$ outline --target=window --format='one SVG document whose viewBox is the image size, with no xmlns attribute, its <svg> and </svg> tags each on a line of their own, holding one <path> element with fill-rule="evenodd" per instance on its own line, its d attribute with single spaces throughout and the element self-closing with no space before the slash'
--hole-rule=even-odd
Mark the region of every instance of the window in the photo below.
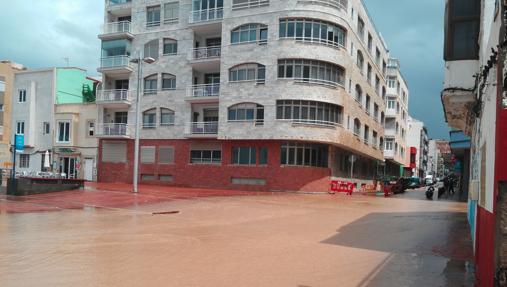
<svg viewBox="0 0 507 287">
<path fill-rule="evenodd" d="M 292 38 L 299 41 L 305 41 L 325 44 L 338 47 L 345 47 L 346 41 L 346 35 L 347 33 L 345 29 L 335 24 L 328 22 L 320 21 L 312 19 L 296 18 L 292 18 L 288 19 L 281 19 L 279 25 L 279 38 Z"/>
<path fill-rule="evenodd" d="M 357 118 L 355 118 L 354 121 L 354 135 L 355 135 L 359 137 L 361 132 L 361 123 L 359 119 Z"/>
<path fill-rule="evenodd" d="M 364 140 L 367 144 L 369 141 L 369 127 L 370 126 L 366 125 L 364 127 Z"/>
<path fill-rule="evenodd" d="M 369 63 L 368 65 L 367 68 L 367 80 L 370 85 L 371 85 L 372 79 L 372 67 Z"/>
<path fill-rule="evenodd" d="M 154 6 L 152 7 L 147 7 L 147 27 L 151 27 L 158 26 L 160 25 L 160 21 L 161 7 L 159 6 Z"/>
<path fill-rule="evenodd" d="M 278 61 L 278 78 L 293 79 L 301 82 L 305 82 L 330 85 L 335 86 L 344 86 L 345 82 L 345 72 L 343 68 L 337 65 L 321 61 L 297 59 L 282 59 Z"/>
<path fill-rule="evenodd" d="M 172 146 L 160 146 L 159 149 L 159 158 L 158 163 L 161 164 L 173 164 L 174 162 L 174 147 Z"/>
<path fill-rule="evenodd" d="M 163 55 L 176 55 L 177 53 L 177 41 L 173 39 L 165 38 L 163 41 Z"/>
<path fill-rule="evenodd" d="M 156 60 L 157 59 L 159 58 L 159 41 L 157 38 L 146 43 L 144 47 L 144 57 L 150 57 Z"/>
<path fill-rule="evenodd" d="M 362 40 L 360 41 L 364 41 L 365 31 L 365 24 L 362 18 L 360 17 L 358 17 L 357 32 L 358 30 L 359 38 Z"/>
<path fill-rule="evenodd" d="M 50 123 L 48 122 L 44 122 L 43 125 L 43 134 L 46 135 L 50 134 Z"/>
<path fill-rule="evenodd" d="M 70 131 L 71 133 L 70 127 L 71 123 L 68 121 L 60 121 L 58 122 L 57 123 L 58 128 L 57 135 L 57 142 L 63 143 L 67 143 L 70 142 Z"/>
<path fill-rule="evenodd" d="M 114 163 L 123 163 L 127 162 L 127 143 L 124 141 L 104 141 L 102 147 L 102 154 L 101 152 L 103 162 Z"/>
<path fill-rule="evenodd" d="M 368 51 L 371 55 L 373 52 L 373 39 L 371 34 L 369 32 L 368 35 Z"/>
<path fill-rule="evenodd" d="M 179 2 L 172 2 L 168 3 L 165 3 L 164 6 L 164 23 L 166 24 L 178 22 L 179 14 Z"/>
<path fill-rule="evenodd" d="M 141 163 L 146 164 L 156 163 L 155 162 L 155 153 L 156 149 L 155 146 L 141 146 L 140 149 L 140 159 Z"/>
<path fill-rule="evenodd" d="M 157 89 L 158 83 L 158 76 L 159 75 L 155 74 L 145 78 L 144 83 L 144 94 L 147 95 L 152 94 L 156 94 L 158 87 Z"/>
<path fill-rule="evenodd" d="M 396 102 L 394 98 L 388 98 L 387 104 L 387 108 L 390 109 L 395 109 L 396 105 Z"/>
<path fill-rule="evenodd" d="M 376 53 L 375 58 L 377 66 L 380 67 L 381 55 L 381 53 L 379 49 L 378 50 L 378 46 L 376 49 Z"/>
<path fill-rule="evenodd" d="M 190 155 L 190 161 L 191 163 L 200 164 L 220 164 L 221 162 L 221 150 L 191 150 Z"/>
<path fill-rule="evenodd" d="M 233 147 L 232 152 L 232 164 L 241 165 L 255 165 L 256 163 L 256 148 L 254 147 Z"/>
<path fill-rule="evenodd" d="M 228 121 L 256 121 L 260 123 L 264 121 L 264 107 L 261 105 L 253 103 L 242 103 L 229 107 L 228 112 Z"/>
<path fill-rule="evenodd" d="M 384 77 L 386 75 L 387 69 L 387 65 L 385 61 L 383 61 L 382 70 Z"/>
<path fill-rule="evenodd" d="M 245 24 L 231 31 L 231 44 L 246 43 L 254 42 L 267 43 L 267 26 L 262 24 Z"/>
<path fill-rule="evenodd" d="M 387 83 L 389 88 L 395 88 L 396 86 L 396 80 L 397 78 L 393 76 L 388 76 L 387 79 Z"/>
<path fill-rule="evenodd" d="M 362 53 L 359 49 L 357 52 L 357 59 L 356 64 L 358 68 L 359 68 L 361 73 L 363 73 L 364 62 L 364 58 Z"/>
<path fill-rule="evenodd" d="M 0 80 L 0 92 L 5 92 L 5 82 L 2 80 Z"/>
<path fill-rule="evenodd" d="M 232 3 L 232 9 L 240 9 L 257 7 L 269 5 L 269 0 L 233 0 Z"/>
<path fill-rule="evenodd" d="M 384 85 L 382 88 L 382 99 L 385 100 L 386 96 L 386 89 Z"/>
<path fill-rule="evenodd" d="M 259 83 L 265 83 L 265 66 L 260 64 L 254 63 L 249 64 L 242 64 L 234 67 L 230 69 L 229 78 L 230 82 L 253 81 L 257 81 Z"/>
<path fill-rule="evenodd" d="M 380 86 L 380 77 L 379 79 L 378 75 L 376 75 L 375 80 L 375 91 L 378 95 L 379 94 L 381 93 Z"/>
<path fill-rule="evenodd" d="M 479 46 L 478 39 L 480 30 L 481 0 L 450 0 L 446 8 L 445 31 L 445 55 L 444 57 L 446 61 L 461 60 L 470 60 L 479 58 Z"/>
<path fill-rule="evenodd" d="M 374 118 L 377 122 L 378 120 L 379 112 L 379 108 L 378 104 L 375 103 L 374 106 Z"/>
<path fill-rule="evenodd" d="M 277 120 L 291 120 L 292 122 L 308 124 L 327 125 L 333 125 L 342 124 L 342 115 L 343 107 L 336 105 L 322 102 L 293 100 L 277 100 L 277 112 L 276 116 Z"/>
<path fill-rule="evenodd" d="M 361 86 L 357 84 L 355 90 L 355 99 L 358 103 L 362 104 L 362 94 L 363 94 Z"/>
<path fill-rule="evenodd" d="M 95 133 L 95 122 L 93 121 L 88 121 L 87 124 L 87 132 L 89 137 L 93 137 Z"/>
<path fill-rule="evenodd" d="M 281 144 L 281 164 L 291 166 L 300 166 L 319 167 L 328 168 L 328 147 L 324 145 L 312 144 L 289 142 Z"/>
<path fill-rule="evenodd" d="M 163 73 L 162 76 L 162 90 L 175 90 L 176 88 L 176 76 L 175 76 L 171 74 Z"/>
<path fill-rule="evenodd" d="M 267 165 L 268 163 L 268 148 L 266 147 L 261 147 L 260 150 L 259 164 L 262 165 Z"/>
<path fill-rule="evenodd" d="M 19 94 L 18 101 L 19 103 L 23 103 L 26 102 L 26 91 L 25 89 L 21 89 L 20 91 L 19 89 Z"/>
<path fill-rule="evenodd" d="M 168 125 L 174 125 L 175 116 L 175 112 L 169 109 L 163 108 L 161 108 L 160 111 L 161 115 L 160 116 L 160 124 L 161 126 Z"/>
<path fill-rule="evenodd" d="M 156 126 L 156 109 L 153 109 L 143 112 L 143 128 L 155 128 Z"/>
<path fill-rule="evenodd" d="M 16 126 L 17 126 L 16 130 L 16 134 L 24 135 L 25 133 L 25 122 L 23 121 L 18 121 Z"/>
<path fill-rule="evenodd" d="M 375 148 L 377 145 L 377 141 L 378 133 L 375 131 L 373 131 L 372 134 L 372 143 Z"/>
<path fill-rule="evenodd" d="M 20 154 L 19 157 L 19 168 L 29 168 L 30 166 L 30 155 L 28 154 Z"/>
<path fill-rule="evenodd" d="M 369 95 L 366 95 L 366 99 L 365 106 L 366 111 L 369 115 L 370 112 L 371 98 Z"/>
<path fill-rule="evenodd" d="M 385 150 L 387 151 L 391 151 L 393 150 L 394 140 L 395 139 L 386 139 L 385 142 Z"/>
</svg>

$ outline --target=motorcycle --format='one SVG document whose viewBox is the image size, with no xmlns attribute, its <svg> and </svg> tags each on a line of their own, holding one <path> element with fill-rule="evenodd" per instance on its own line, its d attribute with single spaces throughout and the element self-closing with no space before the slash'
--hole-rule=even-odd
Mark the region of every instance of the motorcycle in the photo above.
<svg viewBox="0 0 507 287">
<path fill-rule="evenodd" d="M 425 195 L 426 193 L 426 198 L 429 200 L 433 200 L 433 197 L 435 189 L 433 186 L 429 186 L 429 187 L 426 192 Z"/>
</svg>

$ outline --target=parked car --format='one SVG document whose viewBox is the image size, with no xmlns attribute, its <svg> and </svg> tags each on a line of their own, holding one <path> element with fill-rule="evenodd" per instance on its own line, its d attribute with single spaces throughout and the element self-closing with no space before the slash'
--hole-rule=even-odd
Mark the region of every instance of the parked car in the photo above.
<svg viewBox="0 0 507 287">
<path fill-rule="evenodd" d="M 412 178 L 408 178 L 408 188 L 413 189 L 415 189 L 421 187 L 421 181 L 419 177 L 410 177 Z"/>
</svg>

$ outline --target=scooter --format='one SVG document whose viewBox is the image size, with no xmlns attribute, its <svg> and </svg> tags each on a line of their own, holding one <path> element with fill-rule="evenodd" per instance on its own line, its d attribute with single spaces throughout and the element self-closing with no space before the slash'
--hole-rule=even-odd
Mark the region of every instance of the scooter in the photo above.
<svg viewBox="0 0 507 287">
<path fill-rule="evenodd" d="M 427 199 L 429 200 L 433 200 L 433 197 L 435 189 L 433 186 L 429 186 L 429 187 L 426 192 L 425 194 Z"/>
</svg>

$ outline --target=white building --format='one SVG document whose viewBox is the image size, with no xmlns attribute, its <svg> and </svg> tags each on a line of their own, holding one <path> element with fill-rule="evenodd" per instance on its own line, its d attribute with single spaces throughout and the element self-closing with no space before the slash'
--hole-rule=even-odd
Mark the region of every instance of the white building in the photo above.
<svg viewBox="0 0 507 287">
<path fill-rule="evenodd" d="M 412 175 L 420 178 L 424 178 L 427 175 L 428 167 L 429 144 L 426 127 L 425 127 L 423 122 L 413 118 L 409 116 L 408 121 L 408 129 L 406 142 L 407 146 L 407 155 L 410 159 L 410 163 L 409 168 L 411 169 Z"/>
<path fill-rule="evenodd" d="M 28 70 L 19 72 L 15 74 L 12 105 L 12 129 L 14 133 L 24 135 L 24 151 L 17 154 L 16 161 L 17 170 L 33 176 L 42 171 L 52 171 L 66 174 L 67 178 L 81 178 L 94 181 L 96 172 L 97 139 L 94 137 L 95 121 L 97 114 L 97 106 L 93 103 L 84 103 L 84 96 L 91 93 L 96 82 L 86 77 L 86 71 L 76 68 L 48 68 L 50 69 Z M 46 151 L 50 157 L 50 167 L 45 166 Z"/>
<path fill-rule="evenodd" d="M 99 37 L 102 41 L 102 55 L 100 71 L 103 75 L 103 85 L 98 95 L 99 113 L 97 134 L 100 138 L 99 180 L 132 182 L 132 171 L 136 101 L 138 66 L 130 60 L 141 53 L 156 60 L 154 64 L 142 64 L 141 104 L 143 127 L 141 134 L 141 159 L 140 180 L 144 182 L 197 186 L 273 190 L 328 189 L 329 177 L 344 178 L 362 184 L 371 182 L 382 168 L 388 50 L 361 1 L 334 0 L 330 1 L 187 0 L 173 1 L 105 0 L 105 29 Z M 403 95 L 408 96 L 407 88 L 403 85 Z"/>
<path fill-rule="evenodd" d="M 404 168 L 409 162 L 407 155 L 407 143 L 406 145 L 407 135 L 408 107 L 409 93 L 407 84 L 401 72 L 399 59 L 389 59 L 387 69 L 387 91 L 385 117 L 385 137 L 384 154 L 386 161 L 386 174 L 393 176 L 402 176 L 404 172 Z"/>
</svg>

